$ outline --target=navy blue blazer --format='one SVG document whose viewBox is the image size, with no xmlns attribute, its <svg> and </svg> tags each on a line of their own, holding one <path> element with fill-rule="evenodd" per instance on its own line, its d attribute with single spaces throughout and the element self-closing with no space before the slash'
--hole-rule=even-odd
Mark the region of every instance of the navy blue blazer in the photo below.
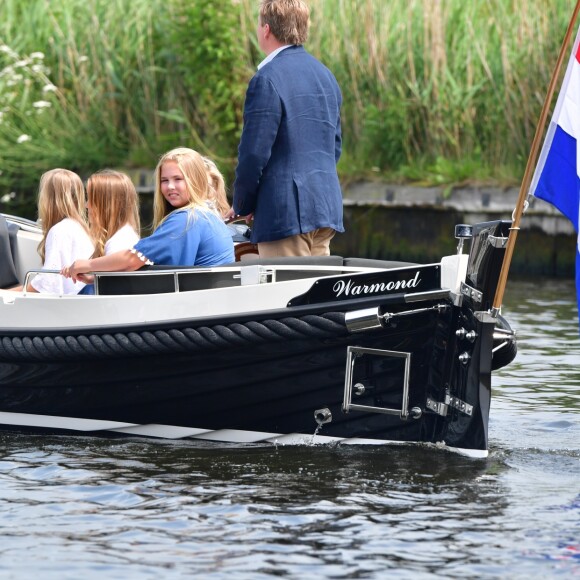
<svg viewBox="0 0 580 580">
<path fill-rule="evenodd" d="M 341 131 L 340 112 L 342 97 L 337 81 L 331 72 L 301 46 L 293 46 L 283 50 L 257 72 L 250 82 L 247 90 L 244 111 L 244 125 L 239 147 L 233 201 L 234 210 L 239 216 L 254 213 L 251 241 L 255 243 L 277 240 L 323 227 L 329 227 L 339 232 L 344 232 L 342 197 L 336 166 L 341 154 Z"/>
</svg>

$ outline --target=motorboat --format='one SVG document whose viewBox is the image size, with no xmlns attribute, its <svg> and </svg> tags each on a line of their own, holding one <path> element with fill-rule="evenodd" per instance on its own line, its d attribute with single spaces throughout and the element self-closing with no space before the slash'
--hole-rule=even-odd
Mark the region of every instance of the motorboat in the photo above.
<svg viewBox="0 0 580 580">
<path fill-rule="evenodd" d="M 0 429 L 7 431 L 79 435 L 149 437 L 243 444 L 330 444 L 351 445 L 422 444 L 481 458 L 487 456 L 492 372 L 510 363 L 517 354 L 516 335 L 504 317 L 492 308 L 511 223 L 500 220 L 456 227 L 457 254 L 442 257 L 439 263 L 421 264 L 335 256 L 259 259 L 241 238 L 236 262 L 215 267 L 148 266 L 134 272 L 95 272 L 95 295 L 54 295 L 11 291 L 6 288 L 27 282 L 42 269 L 37 249 L 42 234 L 36 222 L 0 213 L 0 357 Z M 231 235 L 244 237 L 239 225 Z"/>
</svg>

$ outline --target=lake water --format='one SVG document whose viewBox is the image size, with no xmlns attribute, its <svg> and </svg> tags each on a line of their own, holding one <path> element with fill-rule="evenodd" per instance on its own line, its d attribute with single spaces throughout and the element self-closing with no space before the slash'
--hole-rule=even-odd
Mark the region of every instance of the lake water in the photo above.
<svg viewBox="0 0 580 580">
<path fill-rule="evenodd" d="M 412 447 L 374 448 L 306 447 L 212 447 L 201 443 L 0 435 L 0 578 L 60 578 L 226 578 L 230 579 L 293 578 L 501 578 L 580 577 L 580 347 L 573 281 L 509 281 L 503 313 L 519 334 L 519 353 L 514 363 L 494 375 L 490 431 L 490 458 L 475 461 L 435 449 Z"/>
</svg>

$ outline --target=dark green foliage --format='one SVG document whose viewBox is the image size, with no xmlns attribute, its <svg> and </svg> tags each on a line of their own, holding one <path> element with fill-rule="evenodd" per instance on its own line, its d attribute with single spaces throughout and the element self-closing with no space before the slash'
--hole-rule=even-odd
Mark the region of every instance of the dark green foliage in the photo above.
<svg viewBox="0 0 580 580">
<path fill-rule="evenodd" d="M 248 81 L 262 57 L 254 39 L 259 0 L 0 0 L 0 199 L 12 192 L 35 191 L 41 172 L 59 165 L 75 170 L 85 176 L 101 167 L 154 167 L 160 154 L 176 146 L 190 146 L 214 158 L 231 183 L 242 124 L 243 101 Z M 575 0 L 552 0 L 548 11 L 544 0 L 506 0 L 426 2 L 422 0 L 310 0 L 312 25 L 306 48 L 334 72 L 343 92 L 343 155 L 339 167 L 342 180 L 367 176 L 449 185 L 471 179 L 516 183 L 523 172 L 550 77 Z M 34 106 L 40 101 L 50 102 L 50 107 Z"/>
<path fill-rule="evenodd" d="M 242 122 L 242 111 L 247 82 L 253 73 L 249 66 L 246 39 L 241 36 L 241 14 L 232 0 L 175 0 L 175 17 L 171 25 L 171 39 L 176 58 L 176 70 L 186 91 L 186 98 L 191 120 L 205 148 L 213 157 L 232 160 L 236 157 Z"/>
</svg>

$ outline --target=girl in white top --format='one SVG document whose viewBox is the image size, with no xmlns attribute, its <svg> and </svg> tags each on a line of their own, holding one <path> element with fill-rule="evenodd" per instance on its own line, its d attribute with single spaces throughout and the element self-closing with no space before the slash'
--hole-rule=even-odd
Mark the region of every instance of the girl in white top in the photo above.
<svg viewBox="0 0 580 580">
<path fill-rule="evenodd" d="M 111 170 L 103 170 L 92 175 L 87 182 L 87 205 L 91 235 L 95 242 L 95 251 L 91 257 L 94 258 L 133 248 L 139 239 L 140 224 L 139 211 L 139 200 L 134 184 L 126 174 Z"/>
<path fill-rule="evenodd" d="M 38 214 L 41 222 L 43 237 L 37 250 L 42 259 L 44 270 L 60 270 L 72 260 L 89 258 L 94 251 L 94 246 L 87 227 L 85 212 L 85 191 L 80 176 L 68 170 L 57 168 L 44 173 L 41 177 L 38 198 Z M 62 295 L 67 294 L 77 294 L 86 284 L 73 281 L 56 274 L 37 274 L 28 284 L 27 291 Z M 12 290 L 20 291 L 24 288 L 20 286 Z"/>
<path fill-rule="evenodd" d="M 139 241 L 140 237 L 138 233 L 140 229 L 139 200 L 134 184 L 126 174 L 117 171 L 106 169 L 93 174 L 87 181 L 87 203 L 90 231 L 95 243 L 95 251 L 90 258 L 96 258 L 118 252 L 122 250 L 130 250 Z M 94 295 L 94 284 L 87 284 L 80 293 L 84 295 Z"/>
</svg>

